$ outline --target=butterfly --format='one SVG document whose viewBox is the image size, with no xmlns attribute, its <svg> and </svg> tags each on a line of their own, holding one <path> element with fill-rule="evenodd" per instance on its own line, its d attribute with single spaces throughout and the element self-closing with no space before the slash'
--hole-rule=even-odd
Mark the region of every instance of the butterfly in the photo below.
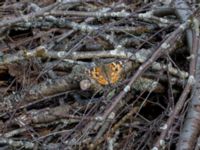
<svg viewBox="0 0 200 150">
<path fill-rule="evenodd" d="M 97 82 L 101 85 L 105 85 L 117 83 L 120 79 L 121 75 L 123 69 L 122 62 L 118 61 L 119 62 L 113 62 L 94 67 L 91 69 L 89 71 L 90 76 Z"/>
</svg>

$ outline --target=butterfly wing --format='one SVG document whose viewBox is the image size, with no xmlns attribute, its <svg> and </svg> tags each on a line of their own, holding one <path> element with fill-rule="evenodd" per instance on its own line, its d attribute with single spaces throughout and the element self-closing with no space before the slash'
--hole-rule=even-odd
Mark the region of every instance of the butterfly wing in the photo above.
<svg viewBox="0 0 200 150">
<path fill-rule="evenodd" d="M 96 67 L 94 68 L 90 71 L 91 77 L 95 80 L 100 84 L 103 85 L 107 85 L 109 83 L 106 78 L 104 73 L 102 72 L 102 68 L 100 67 Z"/>
<path fill-rule="evenodd" d="M 108 64 L 111 72 L 109 73 L 110 75 L 110 79 L 109 80 L 111 84 L 113 84 L 119 81 L 122 70 L 122 64 L 117 62 L 113 62 L 113 63 Z"/>
</svg>

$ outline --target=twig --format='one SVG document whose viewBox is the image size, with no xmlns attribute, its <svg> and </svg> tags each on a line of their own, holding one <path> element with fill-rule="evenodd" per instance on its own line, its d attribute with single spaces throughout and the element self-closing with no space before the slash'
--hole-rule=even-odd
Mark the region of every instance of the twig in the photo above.
<svg viewBox="0 0 200 150">
<path fill-rule="evenodd" d="M 16 23 L 23 21 L 27 21 L 35 17 L 38 17 L 44 15 L 44 13 L 51 10 L 60 4 L 59 0 L 58 2 L 55 3 L 40 10 L 40 11 L 26 15 L 22 16 L 24 17 L 20 17 L 10 20 L 4 19 L 6 20 L 1 20 L 0 25 L 0 29 L 1 27 L 10 26 Z"/>
<path fill-rule="evenodd" d="M 183 128 L 181 134 L 180 132 L 180 137 L 179 142 L 177 146 L 177 150 L 188 149 L 193 149 L 194 147 L 200 132 L 200 127 L 199 129 L 200 124 L 199 117 L 200 116 L 199 107 L 200 104 L 199 99 L 200 92 L 199 90 L 200 72 L 199 67 L 200 69 L 200 56 L 199 58 L 200 50 L 200 41 L 198 27 L 199 29 L 199 23 L 197 23 L 196 30 L 193 30 L 194 38 L 193 44 L 195 44 L 193 50 L 194 48 L 198 49 L 196 51 L 192 50 L 194 51 L 192 55 L 196 58 L 197 56 L 196 64 L 196 68 L 195 66 L 191 66 L 194 71 L 196 71 L 195 78 L 197 82 L 193 85 L 192 90 L 191 100 L 189 105 L 188 112 L 186 116 Z M 195 20 L 198 22 L 199 22 L 199 20 Z"/>
<path fill-rule="evenodd" d="M 172 125 L 177 115 L 178 115 L 182 108 L 188 95 L 190 92 L 195 79 L 194 78 L 195 72 L 196 60 L 198 44 L 199 43 L 197 35 L 193 31 L 193 42 L 191 54 L 190 69 L 190 75 L 187 82 L 186 86 L 185 86 L 183 91 L 172 113 L 168 119 L 166 123 L 163 127 L 163 132 L 162 130 L 161 134 L 155 144 L 153 148 L 153 150 L 156 150 L 160 148 L 165 146 L 165 142 L 164 141 L 165 137 Z M 198 27 L 199 29 L 199 26 Z"/>
<path fill-rule="evenodd" d="M 190 21 L 187 21 L 179 26 L 179 28 L 174 31 L 161 45 L 147 61 L 142 64 L 131 79 L 127 86 L 125 86 L 123 91 L 119 93 L 117 97 L 115 98 L 114 99 L 112 105 L 106 110 L 102 116 L 103 121 L 110 113 L 111 113 L 113 109 L 120 101 L 130 90 L 131 85 L 135 82 L 135 81 L 144 71 L 148 69 L 150 65 L 154 63 L 154 61 L 158 59 L 158 58 L 164 53 L 162 52 L 166 50 L 171 51 L 171 48 L 173 44 L 188 26 L 190 23 Z"/>
</svg>

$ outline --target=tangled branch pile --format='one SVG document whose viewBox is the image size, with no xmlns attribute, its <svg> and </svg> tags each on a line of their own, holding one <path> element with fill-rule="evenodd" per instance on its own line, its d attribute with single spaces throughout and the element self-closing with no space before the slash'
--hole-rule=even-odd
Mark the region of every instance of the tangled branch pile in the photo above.
<svg viewBox="0 0 200 150">
<path fill-rule="evenodd" d="M 198 9 L 195 1 L 177 0 L 172 1 L 162 0 L 158 1 L 123 1 L 66 0 L 47 0 L 39 1 L 13 0 L 13 1 L 0 1 L 0 115 L 0 146 L 4 149 L 90 149 L 132 149 L 139 150 L 154 149 L 198 149 L 199 125 L 199 99 L 200 61 L 198 57 L 199 50 L 199 26 Z"/>
</svg>

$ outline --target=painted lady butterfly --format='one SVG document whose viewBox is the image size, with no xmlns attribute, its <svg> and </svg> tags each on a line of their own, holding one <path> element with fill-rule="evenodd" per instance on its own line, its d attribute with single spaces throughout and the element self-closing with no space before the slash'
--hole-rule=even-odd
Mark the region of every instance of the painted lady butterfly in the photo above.
<svg viewBox="0 0 200 150">
<path fill-rule="evenodd" d="M 113 84 L 119 81 L 121 74 L 123 69 L 122 62 L 114 62 L 106 64 L 99 66 L 95 67 L 89 70 L 89 72 L 90 76 L 100 84 L 103 85 Z"/>
</svg>

